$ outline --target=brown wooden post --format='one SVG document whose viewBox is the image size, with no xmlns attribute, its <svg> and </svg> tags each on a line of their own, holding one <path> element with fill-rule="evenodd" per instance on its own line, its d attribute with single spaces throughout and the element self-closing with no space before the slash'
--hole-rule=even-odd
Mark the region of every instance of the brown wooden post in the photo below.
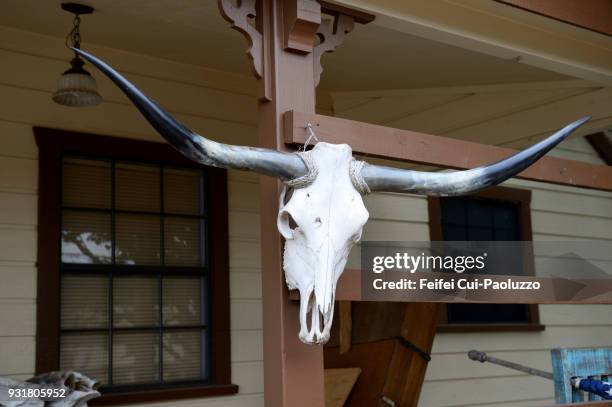
<svg viewBox="0 0 612 407">
<path fill-rule="evenodd" d="M 282 269 L 282 242 L 276 226 L 278 207 L 278 198 L 282 185 L 274 178 L 261 177 L 261 232 L 264 359 L 264 395 L 266 407 L 324 407 L 323 347 L 303 345 L 298 338 L 299 326 L 298 319 L 299 303 L 289 300 Z M 299 53 L 285 51 L 285 43 L 283 9 L 291 7 L 292 15 L 299 19 L 300 11 L 308 10 L 309 20 L 317 16 L 320 22 L 320 6 L 312 0 L 261 0 L 258 11 L 258 24 L 263 35 L 264 69 L 262 81 L 269 80 L 268 84 L 262 87 L 270 90 L 270 102 L 260 97 L 259 108 L 259 146 L 282 150 L 286 149 L 284 141 L 282 117 L 286 111 L 298 108 L 315 113 L 315 88 L 313 72 L 313 54 L 301 48 Z M 318 23 L 310 35 L 313 42 Z"/>
<path fill-rule="evenodd" d="M 217 0 L 222 16 L 247 38 L 250 46 L 247 52 L 255 75 L 259 81 L 258 109 L 259 113 L 259 146 L 279 150 L 286 150 L 283 118 L 285 113 L 294 110 L 315 115 L 315 88 L 321 73 L 320 58 L 324 53 L 333 51 L 352 28 L 354 21 L 364 24 L 373 20 L 374 16 L 358 11 L 313 0 L 241 0 L 234 4 L 231 0 Z M 276 178 L 262 177 L 260 185 L 261 213 L 262 294 L 264 349 L 264 395 L 266 407 L 325 407 L 323 355 L 323 346 L 308 346 L 299 342 L 299 303 L 290 300 L 282 268 L 282 239 L 277 230 L 276 222 L 282 185 Z M 338 21 L 332 25 L 330 20 L 321 28 L 321 8 Z M 320 38 L 320 43 L 315 47 L 315 36 Z M 250 20 L 255 16 L 255 26 Z"/>
</svg>

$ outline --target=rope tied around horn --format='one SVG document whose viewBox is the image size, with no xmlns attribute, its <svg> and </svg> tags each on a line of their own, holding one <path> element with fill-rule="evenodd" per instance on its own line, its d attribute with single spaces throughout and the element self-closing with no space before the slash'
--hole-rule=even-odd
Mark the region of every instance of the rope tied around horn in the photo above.
<svg viewBox="0 0 612 407">
<path fill-rule="evenodd" d="M 349 169 L 349 173 L 351 181 L 353 185 L 362 195 L 366 195 L 371 193 L 371 190 L 367 183 L 362 175 L 362 169 L 366 163 L 365 161 L 357 160 L 353 158 L 350 163 Z"/>
<path fill-rule="evenodd" d="M 313 183 L 317 177 L 319 173 L 319 169 L 317 165 L 312 156 L 311 151 L 307 151 L 303 152 L 299 152 L 295 153 L 302 159 L 308 170 L 306 174 L 300 177 L 293 179 L 285 181 L 284 182 L 287 186 L 295 189 L 307 187 Z"/>
<path fill-rule="evenodd" d="M 312 156 L 311 151 L 307 151 L 305 152 L 297 152 L 296 154 L 302 159 L 308 170 L 306 174 L 300 177 L 290 180 L 284 182 L 288 187 L 297 189 L 306 187 L 312 184 L 319 174 L 319 169 Z M 349 174 L 352 184 L 360 194 L 365 195 L 371 193 L 371 190 L 363 177 L 361 171 L 366 162 L 364 161 L 357 160 L 353 158 L 350 163 L 349 168 Z"/>
<path fill-rule="evenodd" d="M 306 127 L 309 136 L 303 146 L 296 153 L 302 160 L 306 166 L 308 171 L 305 175 L 297 178 L 285 181 L 284 182 L 287 187 L 294 188 L 303 188 L 308 186 L 314 182 L 318 175 L 319 169 L 312 156 L 311 152 L 306 150 L 312 139 L 318 142 L 319 141 L 312 127 L 311 123 L 308 123 Z"/>
<path fill-rule="evenodd" d="M 313 183 L 319 173 L 319 169 L 312 156 L 311 151 L 306 151 L 307 147 L 313 139 L 317 142 L 320 142 L 310 123 L 308 123 L 306 129 L 309 135 L 303 146 L 295 153 L 301 158 L 308 170 L 306 174 L 300 177 L 290 180 L 284 182 L 287 187 L 296 188 L 303 188 L 308 186 Z M 366 195 L 372 192 L 362 175 L 362 169 L 367 162 L 352 158 L 349 165 L 349 174 L 352 184 L 361 195 Z"/>
</svg>

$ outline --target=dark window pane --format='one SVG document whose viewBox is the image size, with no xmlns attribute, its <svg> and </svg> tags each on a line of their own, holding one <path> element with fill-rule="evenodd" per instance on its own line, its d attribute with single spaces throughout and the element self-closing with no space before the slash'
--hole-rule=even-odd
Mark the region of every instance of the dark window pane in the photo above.
<svg viewBox="0 0 612 407">
<path fill-rule="evenodd" d="M 108 264 L 112 262 L 111 229 L 111 218 L 110 214 L 106 213 L 83 211 L 75 211 L 65 210 L 62 214 L 62 262 L 67 263 L 94 264 Z"/>
<path fill-rule="evenodd" d="M 201 335 L 204 333 L 200 330 L 191 330 L 185 331 L 182 330 L 163 333 L 163 363 L 164 381 L 177 381 L 196 380 L 201 378 L 201 347 L 202 341 Z"/>
<path fill-rule="evenodd" d="M 80 372 L 93 379 L 97 380 L 102 384 L 108 384 L 108 335 L 105 333 L 80 333 L 76 334 L 65 334 L 60 337 L 60 370 L 72 370 Z"/>
<path fill-rule="evenodd" d="M 159 357 L 159 334 L 156 332 L 123 332 L 114 334 L 113 341 L 113 385 L 120 385 L 158 382 L 160 380 Z"/>
<path fill-rule="evenodd" d="M 89 160 L 73 158 L 63 158 L 63 187 L 62 200 L 64 206 L 110 209 L 111 205 L 111 163 L 107 161 Z"/>
<path fill-rule="evenodd" d="M 493 225 L 493 209 L 491 203 L 480 200 L 473 199 L 471 200 L 466 200 L 467 206 L 467 224 L 471 227 L 486 227 L 491 228 Z"/>
<path fill-rule="evenodd" d="M 160 264 L 160 219 L 158 216 L 125 214 L 117 213 L 116 218 L 116 262 L 119 264 L 142 265 L 156 265 Z"/>
<path fill-rule="evenodd" d="M 196 267 L 202 265 L 201 241 L 203 220 L 199 219 L 175 217 L 166 216 L 165 219 L 164 233 L 165 245 L 165 264 L 175 266 L 187 266 Z"/>
<path fill-rule="evenodd" d="M 528 306 L 520 304 L 448 304 L 447 311 L 448 319 L 449 323 L 529 323 Z"/>
<path fill-rule="evenodd" d="M 495 227 L 500 228 L 506 228 L 515 229 L 518 222 L 518 213 L 517 206 L 513 204 L 500 204 L 495 208 L 494 215 L 494 223 Z"/>
<path fill-rule="evenodd" d="M 159 280 L 155 277 L 115 277 L 113 280 L 113 323 L 115 327 L 150 327 L 159 325 Z"/>
<path fill-rule="evenodd" d="M 192 325 L 199 325 L 201 322 L 201 304 L 202 300 L 201 295 L 202 290 L 201 283 L 201 278 L 163 278 L 163 315 L 164 325 L 169 326 Z"/>
<path fill-rule="evenodd" d="M 467 234 L 467 228 L 460 226 L 454 225 L 448 225 L 444 227 L 444 240 L 451 241 L 462 241 L 469 240 Z"/>
<path fill-rule="evenodd" d="M 467 234 L 467 241 L 489 241 L 494 240 L 494 230 L 490 228 L 482 227 L 471 227 L 466 230 Z"/>
<path fill-rule="evenodd" d="M 442 218 L 443 222 L 447 223 L 451 222 L 455 224 L 465 224 L 466 219 L 465 210 L 465 200 L 461 198 L 440 198 L 441 203 L 442 207 Z"/>
<path fill-rule="evenodd" d="M 61 281 L 61 329 L 90 328 L 106 328 L 108 325 L 108 290 L 109 280 L 107 276 L 93 275 L 64 275 Z"/>
<path fill-rule="evenodd" d="M 498 241 L 514 241 L 518 240 L 519 236 L 518 237 L 517 229 L 495 229 L 494 231 L 495 235 L 493 240 Z"/>
<path fill-rule="evenodd" d="M 115 177 L 116 181 L 116 208 L 122 210 L 127 210 L 156 212 L 160 212 L 160 168 L 157 166 L 117 163 Z"/>
<path fill-rule="evenodd" d="M 170 168 L 164 168 L 164 211 L 167 213 L 197 215 L 201 215 L 202 211 L 201 204 L 202 186 L 202 175 L 201 171 Z"/>
</svg>

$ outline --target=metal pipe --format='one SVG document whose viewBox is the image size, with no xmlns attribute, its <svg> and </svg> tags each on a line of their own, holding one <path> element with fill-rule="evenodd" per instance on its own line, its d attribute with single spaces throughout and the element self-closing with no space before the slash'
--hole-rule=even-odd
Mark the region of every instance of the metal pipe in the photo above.
<svg viewBox="0 0 612 407">
<path fill-rule="evenodd" d="M 488 362 L 522 372 L 541 377 L 554 381 L 552 373 L 533 368 L 508 361 L 490 356 L 483 352 L 475 350 L 468 351 L 468 357 L 472 360 L 482 362 L 480 363 Z"/>
</svg>

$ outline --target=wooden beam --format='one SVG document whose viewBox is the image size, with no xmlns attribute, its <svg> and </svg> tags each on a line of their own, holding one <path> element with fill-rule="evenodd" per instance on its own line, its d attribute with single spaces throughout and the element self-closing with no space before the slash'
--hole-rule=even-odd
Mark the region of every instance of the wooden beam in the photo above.
<svg viewBox="0 0 612 407">
<path fill-rule="evenodd" d="M 341 15 L 352 17 L 354 21 L 360 24 L 367 24 L 375 20 L 375 15 L 352 7 L 347 7 L 325 1 L 320 1 L 322 10 L 323 13 L 337 17 Z"/>
<path fill-rule="evenodd" d="M 495 0 L 501 3 L 505 4 L 530 12 L 560 21 L 606 35 L 612 36 L 612 3 L 608 0 L 590 0 L 587 4 L 573 0 Z"/>
<path fill-rule="evenodd" d="M 389 368 L 385 385 L 383 389 L 383 396 L 394 402 L 397 407 L 413 407 L 417 406 L 428 362 L 423 356 L 405 344 L 410 344 L 428 355 L 430 355 L 435 335 L 440 304 L 426 303 L 408 303 L 405 307 L 405 312 L 399 339 L 396 344 Z"/>
<path fill-rule="evenodd" d="M 314 125 L 319 139 L 331 143 L 347 143 L 352 147 L 354 152 L 376 157 L 455 169 L 468 169 L 492 163 L 512 155 L 516 150 L 404 130 L 397 129 L 328 116 L 291 111 L 286 113 L 284 119 L 286 144 L 301 145 L 307 140 L 306 124 Z M 612 167 L 552 157 L 544 157 L 517 176 L 518 178 L 599 190 L 612 191 Z"/>
</svg>

